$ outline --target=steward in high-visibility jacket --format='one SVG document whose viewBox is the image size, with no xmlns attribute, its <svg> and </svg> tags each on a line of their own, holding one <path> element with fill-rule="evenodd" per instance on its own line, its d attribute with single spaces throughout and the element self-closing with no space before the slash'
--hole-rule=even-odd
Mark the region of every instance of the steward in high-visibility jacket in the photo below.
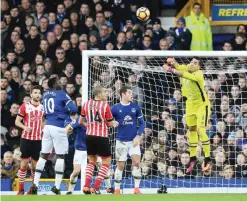
<svg viewBox="0 0 247 202">
<path fill-rule="evenodd" d="M 191 14 L 191 15 L 186 17 L 186 27 L 191 31 L 192 35 L 192 39 L 191 43 L 190 50 L 204 51 L 208 51 L 213 50 L 212 45 L 212 36 L 211 27 L 209 22 L 202 12 L 200 14 L 198 17 L 195 14 L 192 9 Z"/>
</svg>

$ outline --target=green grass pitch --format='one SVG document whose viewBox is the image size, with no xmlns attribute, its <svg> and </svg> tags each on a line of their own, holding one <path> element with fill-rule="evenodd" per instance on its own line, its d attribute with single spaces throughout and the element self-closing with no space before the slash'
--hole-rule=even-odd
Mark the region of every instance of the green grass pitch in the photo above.
<svg viewBox="0 0 247 202">
<path fill-rule="evenodd" d="M 156 194 L 148 195 L 144 194 L 140 195 L 136 195 L 132 194 L 134 195 L 64 195 L 52 196 L 48 195 L 30 196 L 25 195 L 23 196 L 1 196 L 1 201 L 40 201 L 44 202 L 53 201 L 72 201 L 70 202 L 77 201 L 99 201 L 97 202 L 104 201 L 135 201 L 133 202 L 142 201 L 197 201 L 226 201 L 224 202 L 231 201 L 247 201 L 247 194 Z"/>
</svg>

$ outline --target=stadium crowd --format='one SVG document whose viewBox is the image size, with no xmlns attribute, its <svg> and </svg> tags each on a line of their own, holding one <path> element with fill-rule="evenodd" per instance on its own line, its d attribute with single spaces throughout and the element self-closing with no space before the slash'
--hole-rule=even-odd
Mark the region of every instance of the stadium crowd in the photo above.
<svg viewBox="0 0 247 202">
<path fill-rule="evenodd" d="M 144 23 L 137 20 L 135 13 L 137 8 L 144 5 L 142 0 L 123 1 L 119 0 L 73 0 L 39 1 L 27 0 L 11 1 L 1 0 L 1 139 L 1 177 L 15 179 L 20 162 L 20 145 L 21 131 L 15 125 L 15 119 L 21 104 L 30 101 L 30 91 L 33 85 L 41 85 L 44 91 L 48 90 L 48 78 L 58 77 L 67 93 L 75 102 L 79 108 L 80 113 L 82 85 L 81 52 L 85 50 L 159 50 L 163 51 L 176 50 L 190 50 L 193 39 L 193 35 L 186 26 L 186 20 L 182 17 L 178 20 L 177 27 L 166 30 L 162 29 L 161 22 L 151 9 L 151 19 Z M 93 81 L 93 85 L 103 84 L 109 89 L 109 102 L 113 104 L 119 101 L 118 89 L 125 84 L 130 85 L 133 89 L 135 101 L 142 107 L 146 122 L 146 126 L 142 141 L 142 173 L 145 178 L 156 177 L 182 178 L 199 177 L 203 176 L 200 166 L 203 159 L 203 152 L 200 144 L 197 149 L 198 167 L 188 175 L 184 174 L 190 162 L 186 132 L 186 124 L 184 120 L 184 99 L 181 94 L 179 80 L 164 73 L 141 72 L 110 65 L 105 68 L 99 66 L 101 58 L 95 57 L 91 62 L 91 66 L 101 74 L 91 74 Z M 211 141 L 211 150 L 213 162 L 212 170 L 204 175 L 208 177 L 222 177 L 229 179 L 234 177 L 247 178 L 247 92 L 246 75 L 238 73 L 228 74 L 220 71 L 216 74 L 205 74 L 207 92 L 211 103 L 212 111 L 207 131 Z M 238 70 L 247 68 L 247 58 L 237 58 L 229 59 L 215 58 L 210 60 L 204 59 L 204 69 L 209 70 L 214 68 L 224 71 L 224 69 Z M 222 50 L 226 51 L 239 50 L 247 50 L 246 29 L 245 25 L 238 25 L 236 37 L 229 41 L 225 41 Z M 73 137 L 69 136 L 70 144 L 69 153 L 66 158 L 66 165 L 64 177 L 68 179 L 73 169 L 73 156 L 74 152 Z M 42 174 L 43 178 L 54 178 L 54 155 L 51 154 Z M 153 59 L 141 57 L 136 60 L 138 64 L 148 65 L 157 64 L 161 65 L 165 58 Z M 127 164 L 125 176 L 131 176 L 130 168 Z M 189 61 L 180 59 L 181 64 Z M 114 133 L 111 139 L 114 147 Z"/>
</svg>

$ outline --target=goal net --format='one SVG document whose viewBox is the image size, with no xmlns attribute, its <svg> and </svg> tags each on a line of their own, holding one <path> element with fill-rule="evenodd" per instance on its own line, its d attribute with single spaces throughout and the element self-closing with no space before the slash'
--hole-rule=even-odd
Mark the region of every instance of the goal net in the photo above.
<svg viewBox="0 0 247 202">
<path fill-rule="evenodd" d="M 162 185 L 166 185 L 169 192 L 219 192 L 237 192 L 246 191 L 247 183 L 247 141 L 246 137 L 247 127 L 247 89 L 246 85 L 247 61 L 246 52 L 185 52 L 137 51 L 85 51 L 83 55 L 83 89 L 82 98 L 83 102 L 90 98 L 93 87 L 101 84 L 108 89 L 109 97 L 108 102 L 111 106 L 120 102 L 119 89 L 124 85 L 130 86 L 133 91 L 134 101 L 141 107 L 145 120 L 145 130 L 141 144 L 142 155 L 141 160 L 142 178 L 140 187 L 145 189 L 144 193 L 156 193 Z M 205 79 L 205 89 L 211 103 L 211 113 L 207 129 L 207 134 L 210 140 L 212 167 L 209 172 L 203 173 L 202 168 L 204 153 L 200 140 L 197 149 L 197 162 L 195 168 L 189 173 L 185 174 L 190 162 L 189 145 L 185 115 L 185 104 L 186 98 L 182 96 L 180 78 L 170 73 L 164 73 L 162 66 L 168 57 L 174 57 L 179 64 L 189 64 L 193 56 L 200 56 L 203 62 L 202 69 Z M 123 175 L 122 186 L 123 192 L 135 186 L 131 173 L 131 160 L 127 159 Z M 116 166 L 115 151 L 115 131 L 111 130 L 110 135 L 112 150 L 112 182 L 114 185 L 114 171 Z"/>
</svg>

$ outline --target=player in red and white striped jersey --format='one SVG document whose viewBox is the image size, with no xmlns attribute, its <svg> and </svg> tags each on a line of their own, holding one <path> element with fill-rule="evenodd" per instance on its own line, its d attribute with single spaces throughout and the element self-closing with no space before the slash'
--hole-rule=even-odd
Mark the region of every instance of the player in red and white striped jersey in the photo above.
<svg viewBox="0 0 247 202">
<path fill-rule="evenodd" d="M 87 135 L 86 139 L 87 151 L 89 162 L 86 169 L 85 185 L 83 191 L 85 194 L 92 193 L 99 193 L 99 189 L 102 182 L 106 176 L 111 162 L 111 149 L 108 137 L 108 127 L 114 127 L 118 126 L 118 122 L 114 121 L 111 112 L 110 106 L 106 103 L 108 96 L 108 92 L 106 88 L 100 86 L 94 87 L 93 94 L 94 98 L 86 102 L 83 106 L 81 112 L 81 116 L 79 121 L 82 125 L 86 125 L 87 129 L 86 133 Z M 102 165 L 99 170 L 98 175 L 93 188 L 90 189 L 91 180 L 98 156 L 102 157 Z M 87 120 L 87 123 L 84 122 L 84 116 Z"/>
<path fill-rule="evenodd" d="M 32 168 L 31 172 L 32 176 L 32 179 L 34 179 L 34 175 L 36 163 L 39 158 L 39 156 L 41 149 L 41 143 L 44 113 L 44 108 L 40 101 L 42 97 L 41 90 L 41 86 L 34 86 L 31 92 L 31 102 L 22 104 L 19 110 L 19 112 L 15 122 L 16 126 L 20 127 L 23 131 L 20 143 L 21 157 L 21 167 L 18 172 L 18 176 L 20 180 L 18 195 L 24 195 L 24 184 L 26 176 L 28 165 L 30 158 L 32 159 Z M 28 194 L 31 194 L 29 190 Z"/>
</svg>

